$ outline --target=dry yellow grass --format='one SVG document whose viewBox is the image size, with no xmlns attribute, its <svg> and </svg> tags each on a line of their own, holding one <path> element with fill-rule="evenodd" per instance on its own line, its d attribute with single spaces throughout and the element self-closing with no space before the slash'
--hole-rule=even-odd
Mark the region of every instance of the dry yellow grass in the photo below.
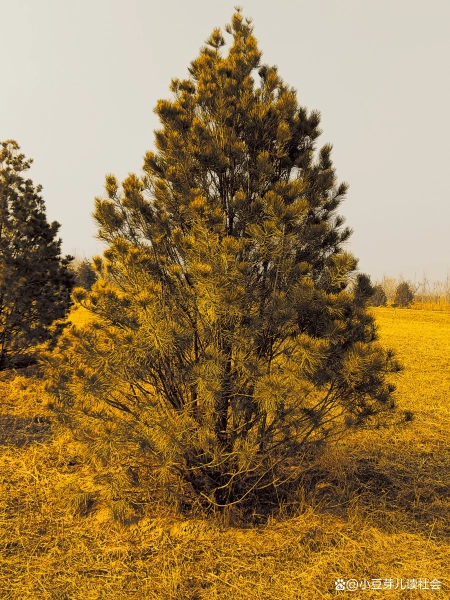
<svg viewBox="0 0 450 600">
<path fill-rule="evenodd" d="M 84 460 L 82 448 L 57 426 L 38 373 L 1 374 L 0 449 L 0 598 L 7 600 L 104 600 L 159 599 L 176 600 L 245 599 L 310 600 L 340 596 L 358 598 L 450 598 L 449 572 L 450 554 L 450 444 L 448 436 L 450 421 L 450 314 L 394 309 L 375 309 L 383 343 L 396 349 L 406 368 L 398 383 L 399 409 L 414 411 L 414 419 L 392 429 L 355 433 L 325 453 L 304 479 L 304 487 L 290 490 L 269 517 L 246 526 L 237 510 L 228 514 L 228 523 L 195 515 L 181 515 L 154 502 L 143 505 L 141 517 L 122 524 L 106 521 L 101 511 L 90 510 L 89 486 L 92 482 L 89 464 Z M 335 591 L 335 579 L 390 579 L 439 579 L 442 590 L 381 590 Z M 76 313 L 73 320 L 79 321 L 87 315 Z"/>
<path fill-rule="evenodd" d="M 438 311 L 450 311 L 450 304 L 445 301 L 437 302 L 416 302 L 412 305 L 412 309 L 415 310 Z"/>
</svg>

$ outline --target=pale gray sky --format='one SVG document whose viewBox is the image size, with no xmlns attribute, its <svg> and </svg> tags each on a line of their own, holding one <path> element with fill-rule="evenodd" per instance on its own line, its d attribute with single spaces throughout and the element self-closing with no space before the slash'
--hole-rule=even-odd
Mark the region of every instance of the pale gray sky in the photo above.
<svg viewBox="0 0 450 600">
<path fill-rule="evenodd" d="M 348 248 L 360 259 L 360 269 L 376 279 L 386 275 L 420 279 L 424 270 L 431 279 L 443 279 L 450 270 L 450 196 L 449 189 L 450 155 L 449 0 L 242 0 L 245 15 L 252 17 L 264 62 L 277 65 L 284 80 L 297 89 L 300 104 L 321 111 L 323 134 L 318 142 L 334 144 L 334 161 L 339 179 L 350 182 L 350 192 L 340 211 L 354 231 Z M 170 97 L 170 78 L 187 76 L 187 67 L 214 27 L 228 24 L 236 2 L 193 0 L 0 0 L 0 140 L 16 139 L 27 157 L 35 158 L 29 177 L 42 185 L 49 220 L 60 221 L 64 253 L 99 254 L 103 248 L 94 238 L 96 229 L 91 216 L 94 196 L 103 194 L 104 174 L 112 172 L 122 180 L 129 172 L 141 173 L 142 157 L 153 145 L 153 130 L 159 126 L 153 110 L 158 98 Z"/>
</svg>

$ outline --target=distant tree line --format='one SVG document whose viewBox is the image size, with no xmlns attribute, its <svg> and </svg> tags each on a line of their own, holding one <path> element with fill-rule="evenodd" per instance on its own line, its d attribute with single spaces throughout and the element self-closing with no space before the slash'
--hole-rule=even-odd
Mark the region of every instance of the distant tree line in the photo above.
<svg viewBox="0 0 450 600">
<path fill-rule="evenodd" d="M 381 282 L 376 282 L 374 286 L 374 292 L 370 300 L 370 305 L 375 306 L 384 306 L 389 305 L 405 307 L 414 305 L 416 307 L 443 307 L 450 306 L 450 275 L 449 273 L 444 281 L 430 281 L 424 273 L 422 280 L 418 282 L 405 281 L 401 276 L 399 279 L 384 276 Z"/>
</svg>

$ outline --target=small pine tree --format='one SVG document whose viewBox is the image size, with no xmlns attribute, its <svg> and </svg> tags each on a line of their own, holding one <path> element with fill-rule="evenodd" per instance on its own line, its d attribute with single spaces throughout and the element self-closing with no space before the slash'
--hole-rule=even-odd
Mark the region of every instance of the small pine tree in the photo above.
<svg viewBox="0 0 450 600">
<path fill-rule="evenodd" d="M 65 317 L 69 307 L 74 278 L 68 267 L 72 257 L 62 258 L 60 252 L 61 240 L 55 239 L 60 225 L 55 222 L 49 224 L 46 218 L 44 201 L 40 195 L 41 186 L 35 187 L 30 179 L 25 179 L 22 173 L 28 169 L 32 161 L 20 154 L 17 142 L 9 140 L 0 144 L 0 369 L 31 360 L 30 350 L 37 344 L 55 337 L 62 327 L 51 327 L 54 322 Z"/>
<path fill-rule="evenodd" d="M 409 283 L 405 282 L 401 282 L 396 289 L 394 303 L 397 306 L 403 307 L 407 307 L 413 303 L 414 297 L 414 293 Z"/>
<path fill-rule="evenodd" d="M 87 259 L 83 259 L 74 269 L 75 275 L 75 284 L 77 287 L 81 287 L 88 291 L 90 291 L 93 285 L 97 279 L 97 275 L 94 269 L 93 269 L 91 261 Z"/>
<path fill-rule="evenodd" d="M 61 342 L 59 355 L 47 356 L 47 372 L 56 401 L 76 428 L 97 441 L 88 447 L 107 465 L 150 465 L 159 486 L 200 499 L 207 504 L 223 506 L 250 498 L 258 489 L 276 485 L 292 476 L 291 467 L 303 464 L 301 459 L 350 427 L 369 424 L 393 409 L 392 386 L 385 375 L 398 367 L 392 353 L 378 346 L 374 319 L 365 308 L 373 289 L 367 276 L 356 274 L 357 259 L 342 249 L 351 232 L 336 213 L 348 186 L 337 183 L 329 144 L 315 154 L 315 141 L 319 135 L 319 115 L 298 105 L 295 91 L 284 83 L 275 68 L 260 64 L 261 55 L 250 24 L 238 11 L 226 29 L 233 39 L 227 56 L 222 52 L 225 41 L 220 30 L 215 30 L 189 68 L 190 78 L 172 81 L 173 100 L 160 100 L 155 108 L 163 126 L 156 134 L 157 152 L 146 153 L 143 176 L 129 175 L 120 188 L 114 176 L 106 176 L 106 198 L 96 198 L 95 214 L 100 236 L 110 247 L 93 262 L 100 276 L 90 293 L 77 289 L 75 299 L 97 316 L 89 327 L 73 328 Z M 127 482 L 115 487 L 116 511 L 122 510 Z M 130 482 L 123 466 L 121 481 Z"/>
<path fill-rule="evenodd" d="M 387 297 L 385 292 L 383 288 L 380 284 L 378 284 L 374 286 L 374 292 L 370 298 L 369 300 L 369 304 L 376 307 L 381 306 L 386 306 L 387 302 Z"/>
</svg>

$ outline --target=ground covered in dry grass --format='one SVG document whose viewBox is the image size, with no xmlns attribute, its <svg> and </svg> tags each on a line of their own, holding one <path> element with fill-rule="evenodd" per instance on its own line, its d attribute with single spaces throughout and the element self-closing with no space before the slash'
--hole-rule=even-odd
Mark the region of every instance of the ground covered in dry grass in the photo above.
<svg viewBox="0 0 450 600">
<path fill-rule="evenodd" d="M 355 598 L 450 598 L 450 442 L 448 434 L 450 425 L 450 314 L 388 308 L 375 310 L 383 343 L 396 349 L 406 368 L 398 382 L 400 411 L 412 411 L 414 418 L 393 429 L 357 433 L 326 452 L 304 477 L 303 485 L 289 491 L 271 510 L 263 509 L 247 524 L 237 509 L 223 520 L 188 514 L 182 515 L 151 501 L 143 506 L 140 518 L 114 524 L 100 511 L 94 510 L 83 482 L 89 480 L 89 466 L 83 459 L 82 449 L 57 425 L 37 370 L 0 374 L 0 598 L 5 600 L 190 599 L 256 599 L 302 600 L 351 596 Z M 335 580 L 358 579 L 357 592 L 335 590 Z M 425 586 L 429 588 L 433 579 L 439 580 L 441 589 L 399 589 L 408 586 Z M 377 589 L 360 589 L 365 580 Z"/>
</svg>

